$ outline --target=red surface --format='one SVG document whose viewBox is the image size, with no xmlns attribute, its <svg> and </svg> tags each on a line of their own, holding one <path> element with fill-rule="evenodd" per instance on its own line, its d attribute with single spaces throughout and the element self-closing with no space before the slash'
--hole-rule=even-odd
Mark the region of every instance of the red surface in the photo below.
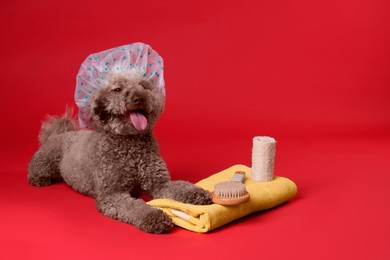
<svg viewBox="0 0 390 260">
<path fill-rule="evenodd" d="M 390 222 L 388 189 L 390 178 L 390 29 L 389 2 L 376 0 L 366 1 L 202 1 L 8 1 L 0 3 L 1 56 L 0 69 L 2 82 L 0 145 L 0 259 L 91 259 L 140 258 L 147 259 L 181 257 L 188 259 L 235 259 L 244 257 L 251 259 L 390 259 Z M 131 226 L 107 218 L 96 212 L 93 200 L 75 192 L 63 184 L 42 188 L 31 187 L 26 182 L 27 163 L 38 146 L 37 137 L 41 120 L 48 114 L 61 114 L 67 104 L 73 104 L 75 77 L 80 64 L 88 54 L 135 41 L 147 42 L 164 57 L 167 89 L 167 107 L 156 129 L 162 152 L 174 179 L 186 179 L 194 182 L 237 163 L 250 165 L 251 139 L 256 135 L 268 135 L 277 138 L 276 174 L 295 180 L 299 188 L 298 196 L 288 203 L 270 211 L 250 216 L 205 235 L 176 228 L 168 235 L 159 236 L 142 233 Z"/>
</svg>

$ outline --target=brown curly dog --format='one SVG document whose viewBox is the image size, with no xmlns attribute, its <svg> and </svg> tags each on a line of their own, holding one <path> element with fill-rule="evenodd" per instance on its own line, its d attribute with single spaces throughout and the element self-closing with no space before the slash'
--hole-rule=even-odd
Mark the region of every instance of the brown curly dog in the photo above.
<svg viewBox="0 0 390 260">
<path fill-rule="evenodd" d="M 98 210 L 106 216 L 131 224 L 144 231 L 152 233 L 167 233 L 173 226 L 172 221 L 162 210 L 149 206 L 139 197 L 142 192 L 150 193 L 151 198 L 169 198 L 186 203 L 197 204 L 211 204 L 211 198 L 208 192 L 186 181 L 172 181 L 165 163 L 159 153 L 158 145 L 153 135 L 153 128 L 162 110 L 162 102 L 154 88 L 153 83 L 138 76 L 119 75 L 110 79 L 108 85 L 98 90 L 94 95 L 91 101 L 91 113 L 94 130 L 77 130 L 76 125 L 69 110 L 62 118 L 51 118 L 42 125 L 40 136 L 41 147 L 34 155 L 29 165 L 28 172 L 28 182 L 35 186 L 45 186 L 64 181 L 75 190 L 81 193 L 95 198 Z"/>
</svg>

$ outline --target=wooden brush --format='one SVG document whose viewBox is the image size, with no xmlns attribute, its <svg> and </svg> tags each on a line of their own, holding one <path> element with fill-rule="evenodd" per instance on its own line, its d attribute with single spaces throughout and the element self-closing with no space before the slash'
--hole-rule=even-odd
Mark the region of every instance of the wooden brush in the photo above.
<svg viewBox="0 0 390 260">
<path fill-rule="evenodd" d="M 212 201 L 217 204 L 224 205 L 236 205 L 247 202 L 249 200 L 250 196 L 246 190 L 244 182 L 245 176 L 245 172 L 240 171 L 236 171 L 231 181 L 227 181 L 218 183 L 214 186 L 214 192 L 212 192 Z"/>
</svg>

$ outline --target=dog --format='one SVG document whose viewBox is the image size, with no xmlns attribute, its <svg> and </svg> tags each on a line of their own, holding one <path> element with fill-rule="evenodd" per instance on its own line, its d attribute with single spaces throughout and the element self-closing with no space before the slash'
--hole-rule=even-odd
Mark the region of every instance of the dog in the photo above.
<svg viewBox="0 0 390 260">
<path fill-rule="evenodd" d="M 157 198 L 168 198 L 189 204 L 207 205 L 212 203 L 210 193 L 189 182 L 180 180 L 175 181 L 171 180 L 166 164 L 159 154 L 158 144 L 153 135 L 153 128 L 163 108 L 163 103 L 152 82 L 138 75 L 119 74 L 110 79 L 107 85 L 99 89 L 91 98 L 90 114 L 94 130 L 78 130 L 76 121 L 72 117 L 72 112 L 68 110 L 62 117 L 52 117 L 42 124 L 40 135 L 40 147 L 31 160 L 28 167 L 28 181 L 31 185 L 42 187 L 63 181 L 77 191 L 81 193 L 95 198 L 98 211 L 111 218 L 133 225 L 143 231 L 159 234 L 169 232 L 173 226 L 172 219 L 161 210 L 148 205 L 140 197 L 141 193 L 148 193 L 152 199 Z"/>
</svg>

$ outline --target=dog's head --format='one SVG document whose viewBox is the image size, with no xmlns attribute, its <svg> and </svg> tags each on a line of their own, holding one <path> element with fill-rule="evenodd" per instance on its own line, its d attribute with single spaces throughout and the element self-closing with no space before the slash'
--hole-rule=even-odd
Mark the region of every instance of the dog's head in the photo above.
<svg viewBox="0 0 390 260">
<path fill-rule="evenodd" d="M 107 85 L 98 90 L 94 95 L 91 104 L 91 116 L 92 122 L 97 130 L 102 130 L 121 135 L 136 135 L 151 132 L 154 125 L 163 109 L 163 98 L 161 94 L 157 89 L 153 82 L 146 80 L 141 75 L 131 75 L 121 74 L 111 78 Z"/>
</svg>

